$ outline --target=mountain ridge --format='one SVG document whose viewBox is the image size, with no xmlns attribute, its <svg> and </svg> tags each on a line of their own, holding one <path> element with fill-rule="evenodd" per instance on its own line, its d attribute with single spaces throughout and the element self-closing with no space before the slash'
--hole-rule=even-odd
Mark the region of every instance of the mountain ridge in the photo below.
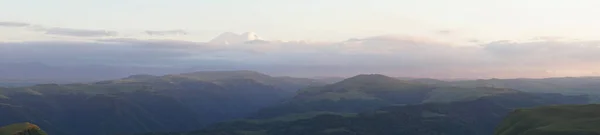
<svg viewBox="0 0 600 135">
<path fill-rule="evenodd" d="M 193 130 L 217 122 L 244 117 L 261 108 L 276 104 L 282 100 L 292 96 L 295 90 L 290 88 L 303 87 L 312 83 L 311 81 L 292 79 L 282 79 L 251 71 L 220 71 L 218 72 L 197 72 L 186 74 L 177 74 L 161 76 L 145 75 L 134 75 L 121 79 L 87 83 L 61 84 L 41 84 L 27 87 L 5 88 L 0 88 L 0 113 L 6 117 L 0 124 L 8 124 L 23 121 L 29 121 L 37 123 L 44 127 L 47 133 L 64 135 L 85 134 L 91 135 L 110 134 L 124 134 L 146 132 L 164 132 Z"/>
</svg>

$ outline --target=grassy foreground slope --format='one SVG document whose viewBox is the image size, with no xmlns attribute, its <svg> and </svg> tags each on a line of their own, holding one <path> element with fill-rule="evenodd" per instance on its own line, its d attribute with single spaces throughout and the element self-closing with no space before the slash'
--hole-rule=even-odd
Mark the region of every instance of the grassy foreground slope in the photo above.
<svg viewBox="0 0 600 135">
<path fill-rule="evenodd" d="M 568 105 L 564 106 L 551 106 L 528 109 L 520 109 L 513 112 L 500 124 L 496 131 L 495 135 L 600 135 L 600 105 Z"/>
<path fill-rule="evenodd" d="M 36 125 L 29 123 L 16 123 L 18 124 L 13 124 L 1 127 L 0 128 L 0 135 L 48 135 L 43 131 Z"/>
</svg>

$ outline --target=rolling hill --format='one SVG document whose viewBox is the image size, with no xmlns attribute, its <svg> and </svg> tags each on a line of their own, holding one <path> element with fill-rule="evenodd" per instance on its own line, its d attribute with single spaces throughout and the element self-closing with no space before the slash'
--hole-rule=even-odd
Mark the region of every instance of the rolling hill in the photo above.
<svg viewBox="0 0 600 135">
<path fill-rule="evenodd" d="M 589 96 L 568 96 L 551 92 L 545 93 L 530 93 L 508 88 L 494 88 L 487 85 L 450 85 L 446 82 L 427 79 L 411 80 L 399 79 L 377 74 L 358 75 L 332 84 L 325 84 L 312 79 L 285 77 L 274 77 L 251 71 L 206 71 L 162 76 L 142 75 L 134 75 L 126 78 L 89 83 L 65 84 L 44 84 L 28 87 L 0 88 L 0 113 L 6 119 L 0 120 L 0 124 L 8 124 L 22 122 L 31 122 L 40 125 L 49 134 L 70 135 L 86 134 L 93 135 L 149 133 L 147 135 L 307 135 L 373 135 L 413 134 L 428 135 L 474 135 L 493 134 L 499 122 L 514 109 L 565 104 L 586 104 L 590 102 Z"/>
<path fill-rule="evenodd" d="M 414 135 L 490 135 L 494 133 L 494 130 L 506 115 L 510 113 L 513 109 L 558 104 L 581 104 L 586 102 L 578 99 L 575 97 L 551 98 L 523 93 L 510 93 L 482 97 L 472 100 L 449 102 L 451 103 L 425 103 L 421 104 L 392 106 L 385 107 L 371 111 L 362 112 L 355 115 L 323 114 L 317 115 L 313 117 L 287 121 L 249 121 L 247 120 L 228 122 L 213 125 L 201 130 L 182 133 L 150 133 L 142 135 L 284 135 L 395 135 L 399 134 Z"/>
<path fill-rule="evenodd" d="M 595 104 L 591 105 L 576 105 L 554 106 L 541 107 L 529 109 L 521 109 L 513 111 L 498 127 L 495 135 L 600 135 L 600 111 L 600 105 Z"/>
<path fill-rule="evenodd" d="M 333 84 L 317 87 L 308 88 L 298 91 L 295 97 L 288 101 L 282 104 L 262 109 L 251 118 L 261 119 L 284 116 L 290 114 L 317 112 L 357 113 L 358 112 L 370 111 L 384 106 L 418 104 L 425 103 L 449 102 L 469 100 L 473 100 L 482 97 L 500 94 L 512 94 L 525 93 L 511 89 L 485 87 L 465 88 L 440 86 L 427 84 L 411 81 L 401 80 L 377 74 L 372 74 L 368 75 L 358 75 Z"/>
<path fill-rule="evenodd" d="M 111 80 L 92 83 L 64 84 L 45 84 L 28 87 L 8 88 L 0 88 L 0 112 L 5 118 L 0 120 L 0 124 L 7 124 L 21 122 L 29 122 L 36 123 L 44 128 L 50 134 L 70 135 L 85 134 L 94 135 L 124 133 L 157 132 L 182 131 L 194 130 L 216 122 L 241 118 L 262 108 L 276 104 L 294 95 L 291 87 L 301 87 L 305 84 L 310 85 L 303 80 L 298 82 L 293 79 L 279 79 L 258 73 L 247 71 L 219 71 L 163 76 L 137 75 L 117 80 Z"/>
<path fill-rule="evenodd" d="M 328 85 L 303 89 L 293 98 L 284 103 L 266 108 L 246 119 L 216 124 L 198 131 L 179 133 L 149 133 L 143 135 L 279 135 L 283 134 L 290 135 L 374 135 L 416 134 L 423 135 L 478 135 L 493 134 L 496 127 L 506 115 L 514 109 L 551 105 L 570 104 L 586 104 L 590 102 L 587 96 L 567 96 L 559 94 L 529 93 L 511 89 L 483 87 L 465 88 L 421 83 L 413 81 L 401 80 L 381 75 L 372 74 L 370 75 L 360 75 L 346 79 L 340 82 Z"/>
</svg>

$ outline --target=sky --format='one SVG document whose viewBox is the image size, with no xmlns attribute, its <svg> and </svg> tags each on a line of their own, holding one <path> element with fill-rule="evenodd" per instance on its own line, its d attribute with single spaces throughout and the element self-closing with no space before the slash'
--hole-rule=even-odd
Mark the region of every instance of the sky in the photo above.
<svg viewBox="0 0 600 135">
<path fill-rule="evenodd" d="M 337 41 L 352 38 L 386 34 L 428 35 L 433 31 L 447 30 L 459 32 L 466 38 L 490 40 L 521 39 L 542 36 L 555 36 L 588 39 L 600 37 L 594 33 L 600 29 L 600 19 L 594 16 L 600 13 L 595 5 L 600 5 L 600 1 L 592 0 L 454 0 L 311 0 L 54 0 L 50 1 L 32 0 L 0 0 L 0 17 L 4 21 L 24 22 L 55 27 L 124 31 L 167 30 L 182 29 L 195 34 L 194 39 L 201 41 L 206 41 L 223 32 L 242 32 L 253 31 L 268 39 L 291 40 L 322 40 Z"/>
<path fill-rule="evenodd" d="M 600 20 L 597 16 L 600 12 L 596 6 L 600 4 L 597 0 L 368 0 L 51 0 L 0 0 L 0 63 L 39 62 L 57 65 L 96 64 L 118 66 L 190 66 L 215 65 L 219 68 L 251 69 L 283 75 L 322 75 L 316 71 L 338 75 L 347 75 L 376 72 L 401 76 L 490 78 L 573 76 L 588 76 L 599 75 L 600 57 L 599 43 Z M 205 43 L 225 32 L 255 32 L 264 40 L 269 42 L 248 44 L 238 43 L 218 45 Z M 342 68 L 338 73 L 328 72 Z"/>
</svg>

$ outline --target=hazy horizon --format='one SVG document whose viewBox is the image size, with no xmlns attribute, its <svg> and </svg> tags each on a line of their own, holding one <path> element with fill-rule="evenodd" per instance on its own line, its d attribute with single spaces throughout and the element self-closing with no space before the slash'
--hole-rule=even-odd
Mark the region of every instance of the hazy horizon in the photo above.
<svg viewBox="0 0 600 135">
<path fill-rule="evenodd" d="M 81 1 L 65 0 L 45 1 L 23 0 L 0 1 L 0 12 L 9 13 L 0 15 L 0 76 L 17 76 L 28 73 L 47 74 L 84 74 L 88 72 L 98 72 L 98 76 L 120 76 L 139 73 L 160 74 L 207 70 L 252 70 L 279 76 L 350 76 L 363 73 L 373 73 L 407 77 L 440 78 L 536 78 L 578 76 L 600 76 L 600 34 L 595 33 L 600 30 L 600 20 L 594 17 L 600 10 L 593 6 L 600 3 L 596 1 L 524 0 L 494 1 L 460 0 L 454 1 L 432 0 L 308 1 L 287 1 L 265 0 L 248 1 L 236 0 L 211 0 L 201 1 L 181 0 L 173 1 L 151 0 L 127 0 Z M 38 63 L 51 66 L 45 68 L 33 67 Z"/>
</svg>

